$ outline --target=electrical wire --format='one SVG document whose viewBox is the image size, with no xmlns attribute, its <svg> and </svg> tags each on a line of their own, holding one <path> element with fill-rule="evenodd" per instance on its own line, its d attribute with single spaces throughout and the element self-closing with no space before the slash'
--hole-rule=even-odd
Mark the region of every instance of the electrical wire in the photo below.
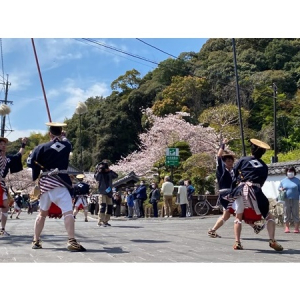
<svg viewBox="0 0 300 300">
<path fill-rule="evenodd" d="M 176 59 L 179 58 L 162 50 L 148 43 L 147 43 L 144 41 L 138 38 L 136 38 L 137 40 L 155 49 L 172 57 Z"/>
<path fill-rule="evenodd" d="M 128 55 L 138 59 L 146 61 L 152 63 L 156 65 L 159 65 L 159 63 L 138 55 L 135 55 L 122 50 L 115 47 L 110 46 L 103 43 L 101 43 L 95 40 L 86 38 L 81 38 L 84 40 L 88 41 L 88 42 L 96 44 L 100 46 L 105 47 L 112 50 Z"/>
<path fill-rule="evenodd" d="M 154 69 L 154 67 L 146 64 L 144 64 L 135 60 L 129 59 L 131 58 L 126 57 L 126 55 L 118 55 L 117 53 L 113 54 L 118 56 L 134 62 Z M 82 43 L 87 44 L 85 45 L 93 46 L 99 49 L 101 46 L 99 48 L 99 45 L 93 44 L 92 44 L 89 42 L 79 39 L 76 38 L 75 40 Z M 108 53 L 112 53 L 112 52 L 107 50 Z M 105 49 L 104 50 L 105 52 Z"/>
</svg>

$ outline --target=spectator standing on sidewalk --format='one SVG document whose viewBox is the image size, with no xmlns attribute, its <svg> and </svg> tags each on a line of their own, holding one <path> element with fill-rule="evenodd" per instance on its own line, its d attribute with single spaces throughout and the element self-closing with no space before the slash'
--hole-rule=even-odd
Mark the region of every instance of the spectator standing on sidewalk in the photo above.
<svg viewBox="0 0 300 300">
<path fill-rule="evenodd" d="M 172 215 L 172 203 L 174 188 L 174 184 L 170 181 L 170 177 L 169 176 L 165 176 L 164 178 L 164 182 L 162 185 L 161 191 L 163 195 L 164 203 L 165 214 L 165 218 L 170 217 L 171 219 Z"/>
<path fill-rule="evenodd" d="M 185 183 L 185 184 L 187 187 L 187 196 L 188 200 L 187 213 L 187 217 L 192 217 L 193 215 L 192 198 L 194 193 L 195 193 L 195 189 L 193 185 L 192 184 L 191 180 L 187 180 Z"/>
<path fill-rule="evenodd" d="M 182 179 L 179 183 L 178 192 L 179 198 L 179 202 L 181 209 L 181 213 L 180 217 L 186 217 L 186 212 L 188 203 L 187 194 L 187 189 L 185 185 L 183 180 Z"/>
<path fill-rule="evenodd" d="M 133 211 L 133 216 L 136 217 L 140 217 L 140 213 L 138 199 L 136 197 L 136 192 L 135 194 L 137 187 L 138 186 L 135 186 L 132 193 L 133 197 L 133 204 L 134 202 Z"/>
<path fill-rule="evenodd" d="M 296 173 L 296 169 L 294 167 L 290 167 L 285 170 L 286 177 L 280 183 L 278 190 L 286 192 L 286 197 L 284 201 L 283 208 L 284 213 L 285 233 L 290 233 L 290 224 L 293 220 L 294 224 L 294 233 L 299 233 L 299 208 L 300 186 L 300 182 L 299 178 L 295 177 Z"/>
<path fill-rule="evenodd" d="M 150 203 L 152 204 L 153 210 L 153 216 L 157 218 L 158 216 L 158 202 L 160 199 L 160 191 L 158 187 L 157 183 L 152 183 L 152 187 L 150 199 Z"/>
<path fill-rule="evenodd" d="M 121 215 L 121 209 L 122 197 L 120 192 L 116 191 L 113 194 L 113 215 L 116 217 L 120 217 Z"/>
<path fill-rule="evenodd" d="M 138 199 L 138 203 L 140 214 L 139 218 L 143 218 L 145 217 L 144 212 L 144 202 L 147 198 L 147 193 L 146 189 L 147 189 L 144 181 L 142 180 L 140 183 L 140 184 L 134 193 L 136 196 L 137 201 Z"/>
<path fill-rule="evenodd" d="M 129 218 L 133 218 L 134 212 L 134 197 L 132 193 L 131 189 L 127 189 L 125 198 L 126 204 L 127 202 L 128 212 L 127 217 Z"/>
</svg>

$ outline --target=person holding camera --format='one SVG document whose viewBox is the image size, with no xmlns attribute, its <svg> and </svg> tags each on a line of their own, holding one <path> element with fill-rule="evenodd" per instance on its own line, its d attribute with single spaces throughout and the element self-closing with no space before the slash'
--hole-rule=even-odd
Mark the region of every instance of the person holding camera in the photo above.
<svg viewBox="0 0 300 300">
<path fill-rule="evenodd" d="M 112 214 L 113 204 L 112 195 L 113 197 L 112 186 L 112 181 L 118 177 L 118 174 L 113 171 L 114 170 L 109 169 L 108 163 L 102 160 L 96 167 L 96 171 L 94 175 L 95 180 L 99 182 L 98 188 L 99 194 L 99 207 L 100 207 L 98 215 L 98 226 L 104 226 L 102 227 L 112 226 L 108 222 Z"/>
</svg>

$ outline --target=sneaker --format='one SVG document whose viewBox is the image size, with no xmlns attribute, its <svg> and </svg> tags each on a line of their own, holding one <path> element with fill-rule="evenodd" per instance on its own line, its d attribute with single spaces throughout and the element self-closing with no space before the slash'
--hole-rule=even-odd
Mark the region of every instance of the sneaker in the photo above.
<svg viewBox="0 0 300 300">
<path fill-rule="evenodd" d="M 16 217 L 16 219 L 19 219 L 19 217 Z"/>
<path fill-rule="evenodd" d="M 240 242 L 236 241 L 234 245 L 233 244 L 233 249 L 236 250 L 243 250 L 243 248 Z"/>
<path fill-rule="evenodd" d="M 40 239 L 37 241 L 32 241 L 32 249 L 42 249 L 42 243 Z"/>
<path fill-rule="evenodd" d="M 69 239 L 67 245 L 67 249 L 72 252 L 83 252 L 87 250 L 75 240 L 77 239 Z"/>
<path fill-rule="evenodd" d="M 10 217 L 12 220 L 12 215 Z"/>
<path fill-rule="evenodd" d="M 172 215 L 170 215 L 169 218 L 172 218 Z"/>
<path fill-rule="evenodd" d="M 164 218 L 168 218 L 167 214 L 165 217 L 164 215 Z"/>
<path fill-rule="evenodd" d="M 4 230 L 1 230 L 0 232 L 0 236 L 10 236 L 10 234 Z"/>
<path fill-rule="evenodd" d="M 112 225 L 107 222 L 105 222 L 104 225 L 106 226 L 110 226 Z"/>
<path fill-rule="evenodd" d="M 89 219 L 85 218 L 85 222 L 88 222 L 88 220 Z"/>
<path fill-rule="evenodd" d="M 269 242 L 269 246 L 272 248 L 276 251 L 283 251 L 283 247 L 275 240 L 271 240 L 270 238 Z"/>
<path fill-rule="evenodd" d="M 221 238 L 221 236 L 219 236 L 216 232 L 216 230 L 210 229 L 209 228 L 208 235 L 209 236 L 213 238 Z"/>
<path fill-rule="evenodd" d="M 261 230 L 262 232 L 263 228 L 264 230 L 265 224 L 261 225 L 254 225 L 253 229 L 256 234 L 260 233 Z"/>
</svg>

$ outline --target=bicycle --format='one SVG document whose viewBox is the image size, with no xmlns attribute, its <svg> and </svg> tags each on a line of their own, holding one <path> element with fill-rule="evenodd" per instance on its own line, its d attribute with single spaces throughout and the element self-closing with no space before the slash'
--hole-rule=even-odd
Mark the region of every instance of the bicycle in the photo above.
<svg viewBox="0 0 300 300">
<path fill-rule="evenodd" d="M 213 211 L 219 210 L 222 214 L 223 210 L 223 207 L 220 202 L 219 197 L 218 197 L 216 205 L 211 205 L 209 201 L 207 200 L 207 196 L 205 195 L 199 195 L 198 198 L 198 202 L 195 204 L 194 209 L 194 210 L 198 216 L 206 216 L 209 211 L 211 207 Z"/>
</svg>

